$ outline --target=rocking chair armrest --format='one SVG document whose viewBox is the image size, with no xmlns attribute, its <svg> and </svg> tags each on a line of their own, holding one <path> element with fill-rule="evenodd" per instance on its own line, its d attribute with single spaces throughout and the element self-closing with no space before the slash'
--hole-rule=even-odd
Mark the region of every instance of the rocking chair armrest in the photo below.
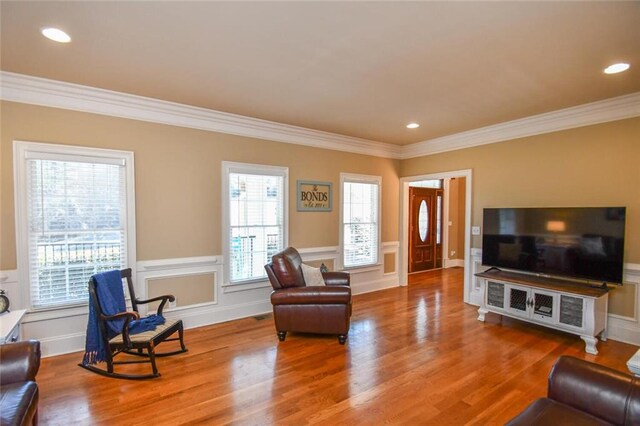
<svg viewBox="0 0 640 426">
<path fill-rule="evenodd" d="M 123 341 L 128 348 L 131 344 L 129 333 L 129 325 L 132 320 L 136 320 L 140 318 L 137 312 L 128 312 L 121 312 L 114 315 L 106 316 L 101 314 L 102 320 L 107 320 L 124 319 L 121 332 Z"/>
<path fill-rule="evenodd" d="M 103 320 L 126 319 L 127 317 L 131 317 L 130 320 L 133 319 L 139 319 L 139 314 L 136 312 L 132 312 L 126 311 L 128 312 L 121 312 L 114 315 L 100 315 Z"/>
<path fill-rule="evenodd" d="M 136 303 L 141 304 L 146 304 L 152 302 L 163 300 L 167 299 L 170 303 L 171 302 L 175 301 L 175 296 L 171 295 L 161 295 L 163 296 L 159 296 L 148 299 L 136 299 Z"/>
<path fill-rule="evenodd" d="M 136 297 L 136 303 L 139 304 L 146 304 L 151 302 L 160 301 L 162 301 L 161 302 L 157 309 L 157 315 L 161 316 L 165 305 L 168 302 L 166 301 L 173 302 L 175 301 L 175 296 L 171 295 L 161 295 L 163 296 L 159 296 L 148 299 L 137 299 Z"/>
</svg>

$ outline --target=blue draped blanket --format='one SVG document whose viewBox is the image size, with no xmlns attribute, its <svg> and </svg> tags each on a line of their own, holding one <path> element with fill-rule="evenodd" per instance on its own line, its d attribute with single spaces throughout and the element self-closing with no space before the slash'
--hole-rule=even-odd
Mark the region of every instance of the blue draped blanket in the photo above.
<svg viewBox="0 0 640 426">
<path fill-rule="evenodd" d="M 106 339 L 102 335 L 99 323 L 99 315 L 90 299 L 85 348 L 83 364 L 88 365 L 106 361 L 107 354 L 107 341 L 121 333 L 126 319 L 114 319 L 106 322 Z M 93 275 L 92 278 L 103 315 L 109 316 L 126 311 L 125 299 L 121 275 L 119 269 Z M 136 334 L 155 329 L 157 325 L 165 324 L 164 317 L 154 314 L 138 320 L 134 320 L 129 323 L 129 334 Z"/>
</svg>

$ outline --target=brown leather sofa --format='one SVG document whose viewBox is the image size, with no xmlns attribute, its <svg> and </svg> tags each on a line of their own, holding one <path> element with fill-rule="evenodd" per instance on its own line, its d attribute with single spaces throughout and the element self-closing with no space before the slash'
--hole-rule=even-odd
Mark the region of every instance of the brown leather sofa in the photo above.
<svg viewBox="0 0 640 426">
<path fill-rule="evenodd" d="M 38 421 L 38 407 L 39 393 L 35 378 L 40 366 L 41 353 L 40 348 L 40 342 L 35 340 L 29 340 L 0 345 L 0 392 L 1 396 L 0 407 L 0 425 L 24 425 L 31 424 L 36 425 Z"/>
<path fill-rule="evenodd" d="M 340 344 L 345 344 L 350 326 L 351 304 L 350 274 L 343 272 L 322 272 L 326 286 L 306 286 L 301 266 L 302 260 L 298 252 L 295 248 L 290 247 L 272 256 L 272 261 L 264 266 L 273 288 L 271 296 L 276 329 L 280 341 L 284 341 L 288 332 L 316 333 L 321 334 L 337 334 Z"/>
<path fill-rule="evenodd" d="M 599 365 L 568 356 L 561 356 L 554 366 L 548 378 L 548 396 L 535 401 L 516 417 L 506 424 L 510 426 L 528 425 L 640 425 L 640 379 L 636 377 Z"/>
</svg>

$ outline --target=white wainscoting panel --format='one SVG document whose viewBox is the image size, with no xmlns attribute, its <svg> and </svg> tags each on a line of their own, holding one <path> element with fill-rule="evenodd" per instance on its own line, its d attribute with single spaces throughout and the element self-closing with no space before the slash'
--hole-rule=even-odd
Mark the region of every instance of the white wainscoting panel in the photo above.
<svg viewBox="0 0 640 426">
<path fill-rule="evenodd" d="M 27 309 L 23 306 L 22 299 L 22 295 L 19 287 L 18 280 L 18 275 L 17 270 L 5 270 L 0 272 L 0 288 L 6 291 L 6 295 L 10 301 L 10 309 Z"/>
<path fill-rule="evenodd" d="M 176 278 L 194 275 L 211 274 L 213 278 L 214 292 L 214 300 L 210 302 L 172 308 L 165 307 L 165 316 L 169 319 L 182 319 L 186 329 L 204 326 L 246 317 L 265 314 L 272 311 L 270 300 L 271 287 L 267 281 L 259 283 L 252 287 L 236 288 L 229 291 L 222 284 L 225 264 L 222 256 L 203 256 L 195 257 L 139 261 L 133 271 L 136 295 L 140 298 L 147 298 L 149 282 L 156 279 Z M 27 313 L 23 322 L 23 339 L 40 339 L 43 356 L 51 356 L 74 352 L 78 352 L 78 362 L 84 349 L 87 318 L 87 306 L 32 313 Z M 397 286 L 399 282 L 398 273 L 384 274 L 383 264 L 350 271 L 353 294 L 360 294 Z M 12 301 L 17 301 L 13 308 L 28 308 L 19 305 L 22 298 L 16 269 L 0 271 L 0 287 L 7 291 Z M 336 261 L 339 255 L 339 247 L 300 248 L 303 260 L 310 261 L 332 259 Z M 382 252 L 387 253 L 395 253 L 397 270 L 398 242 L 383 243 Z"/>
<path fill-rule="evenodd" d="M 193 328 L 270 312 L 271 306 L 269 296 L 272 288 L 265 282 L 254 286 L 240 288 L 235 291 L 221 291 L 225 265 L 223 256 L 205 256 L 176 259 L 168 259 L 138 262 L 137 274 L 138 284 L 136 291 L 143 291 L 146 297 L 149 282 L 155 279 L 176 278 L 204 274 L 213 274 L 214 301 L 210 302 L 165 309 L 165 316 L 169 319 L 182 319 L 186 329 Z"/>
<path fill-rule="evenodd" d="M 640 264 L 626 264 L 623 278 L 624 286 L 635 286 L 635 310 L 633 318 L 609 314 L 607 325 L 607 334 L 609 339 L 620 341 L 636 345 L 640 345 L 640 319 L 638 314 L 640 302 L 640 295 L 638 289 L 640 285 Z"/>
<path fill-rule="evenodd" d="M 400 268 L 399 261 L 400 263 L 399 256 L 399 241 L 393 241 L 387 242 L 382 243 L 383 257 L 384 260 L 384 255 L 389 254 L 394 254 L 394 271 L 384 274 L 386 277 L 393 276 L 398 277 Z"/>
<path fill-rule="evenodd" d="M 396 240 L 391 242 L 383 242 L 381 248 L 382 252 L 381 256 L 388 253 L 395 253 L 396 265 L 396 270 L 394 273 L 384 274 L 384 266 L 382 263 L 375 265 L 362 268 L 350 269 L 352 294 L 361 294 L 397 286 L 399 285 L 398 266 L 398 250 L 399 244 Z M 337 265 L 340 254 L 338 245 L 329 247 L 307 248 L 297 249 L 305 262 L 327 260 L 332 260 Z"/>
<path fill-rule="evenodd" d="M 480 306 L 482 299 L 484 296 L 484 285 L 482 280 L 474 275 L 485 270 L 488 268 L 482 266 L 482 249 L 472 248 L 471 251 L 471 270 L 467 272 L 470 274 L 469 281 L 471 284 L 469 303 L 476 306 Z"/>
<path fill-rule="evenodd" d="M 336 265 L 339 255 L 339 246 L 327 246 L 329 247 L 305 248 L 297 249 L 303 259 L 303 261 L 308 262 L 328 260 L 332 260 Z"/>
</svg>

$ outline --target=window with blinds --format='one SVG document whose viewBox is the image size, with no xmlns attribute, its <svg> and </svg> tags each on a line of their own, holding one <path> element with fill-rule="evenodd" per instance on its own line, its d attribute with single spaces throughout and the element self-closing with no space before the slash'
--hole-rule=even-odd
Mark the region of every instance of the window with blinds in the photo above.
<svg viewBox="0 0 640 426">
<path fill-rule="evenodd" d="M 126 163 L 123 158 L 97 157 L 64 153 L 66 147 L 60 147 L 60 152 L 54 152 L 56 145 L 49 145 L 45 151 L 22 149 L 23 163 L 20 168 L 23 172 L 24 206 L 26 217 L 22 231 L 26 237 L 22 264 L 27 266 L 31 309 L 41 309 L 83 304 L 88 302 L 87 283 L 91 276 L 97 272 L 125 268 L 128 262 L 127 225 L 127 182 Z"/>
<path fill-rule="evenodd" d="M 343 267 L 348 268 L 377 264 L 379 252 L 380 208 L 379 202 L 380 194 L 381 178 L 373 176 L 350 175 L 342 174 L 342 208 L 341 212 L 342 224 L 342 239 Z"/>
<path fill-rule="evenodd" d="M 272 255 L 283 249 L 286 243 L 286 192 L 287 168 L 231 163 L 225 163 L 224 168 L 226 177 L 227 195 L 226 241 L 229 263 L 229 283 L 239 283 L 263 279 L 267 276 L 264 267 Z"/>
</svg>

